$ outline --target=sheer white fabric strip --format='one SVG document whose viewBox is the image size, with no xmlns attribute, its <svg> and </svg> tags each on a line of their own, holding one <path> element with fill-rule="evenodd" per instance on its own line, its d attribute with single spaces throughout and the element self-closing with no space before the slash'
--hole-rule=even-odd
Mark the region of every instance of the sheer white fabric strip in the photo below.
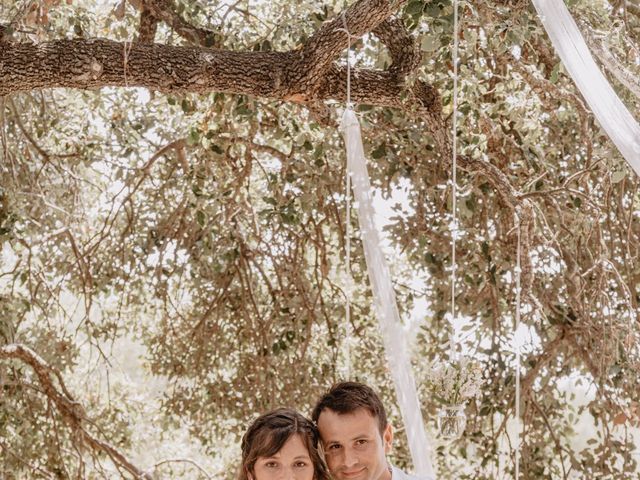
<svg viewBox="0 0 640 480">
<path fill-rule="evenodd" d="M 342 118 L 342 128 L 344 133 L 347 152 L 347 162 L 357 207 L 359 225 L 363 242 L 368 273 L 374 299 L 376 312 L 388 363 L 394 382 L 416 474 L 435 478 L 432 464 L 433 452 L 432 443 L 425 429 L 412 371 L 388 266 L 382 251 L 379 234 L 374 222 L 374 209 L 372 199 L 370 182 L 363 148 L 359 123 L 353 110 L 346 109 Z"/>
<path fill-rule="evenodd" d="M 542 22 L 563 64 L 589 105 L 599 123 L 623 156 L 636 172 L 640 176 L 640 127 L 628 110 L 618 97 L 596 64 L 573 18 L 562 0 L 532 0 Z"/>
</svg>

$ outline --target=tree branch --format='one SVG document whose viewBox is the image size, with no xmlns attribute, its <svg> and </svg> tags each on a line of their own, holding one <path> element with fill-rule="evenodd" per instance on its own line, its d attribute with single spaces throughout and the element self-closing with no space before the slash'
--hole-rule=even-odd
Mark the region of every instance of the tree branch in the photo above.
<svg viewBox="0 0 640 480">
<path fill-rule="evenodd" d="M 371 31 L 395 12 L 404 4 L 406 0 L 359 0 L 332 20 L 322 25 L 318 30 L 306 43 L 302 49 L 301 62 L 297 81 L 301 83 L 316 86 L 321 85 L 322 80 L 331 68 L 334 61 L 348 46 L 348 38 L 356 39 Z"/>
<path fill-rule="evenodd" d="M 607 36 L 597 38 L 590 32 L 588 27 L 583 27 L 582 32 L 590 49 L 606 69 L 610 71 L 619 82 L 623 84 L 626 88 L 638 98 L 640 98 L 640 82 L 633 72 L 624 67 L 612 53 L 607 43 Z"/>
<path fill-rule="evenodd" d="M 142 87 L 165 92 L 190 92 L 205 93 L 215 91 L 302 102 L 310 100 L 346 99 L 345 81 L 346 71 L 334 65 L 323 78 L 312 99 L 307 94 L 312 88 L 311 84 L 288 80 L 290 70 L 296 69 L 297 60 L 294 52 L 238 52 L 211 50 L 195 47 L 186 47 L 136 43 L 128 44 L 102 39 L 75 39 L 49 42 L 38 45 L 23 43 L 9 44 L 0 51 L 0 96 L 43 88 L 58 87 L 92 89 L 105 86 Z M 356 102 L 385 106 L 402 107 L 402 90 L 392 73 L 373 70 L 357 70 L 353 72 L 352 97 Z M 421 84 L 414 92 L 422 105 L 435 112 L 440 112 L 439 97 L 433 88 Z"/>
<path fill-rule="evenodd" d="M 318 90 L 329 94 L 334 78 L 327 78 L 339 72 L 341 84 L 345 75 L 333 62 L 347 46 L 347 33 L 344 27 L 345 21 L 351 37 L 357 38 L 385 23 L 376 31 L 392 53 L 394 64 L 390 72 L 366 71 L 360 74 L 364 81 L 354 91 L 354 99 L 369 104 L 399 106 L 402 91 L 398 86 L 398 75 L 408 71 L 416 65 L 418 57 L 410 37 L 398 21 L 386 21 L 406 0 L 359 0 L 337 17 L 321 26 L 302 48 L 286 52 L 235 52 L 152 44 L 145 45 L 153 36 L 154 18 L 169 23 L 179 34 L 203 46 L 214 32 L 191 26 L 173 11 L 169 0 L 129 0 L 142 11 L 140 41 L 134 45 L 102 39 L 59 40 L 35 45 L 23 43 L 8 44 L 0 52 L 0 61 L 3 66 L 0 76 L 0 95 L 41 88 L 60 87 L 88 89 L 106 86 L 141 86 L 160 91 L 223 92 L 245 94 L 307 103 L 331 98 L 318 95 Z"/>
<path fill-rule="evenodd" d="M 147 7 L 143 7 L 140 13 L 140 21 L 138 33 L 138 37 L 137 41 L 141 43 L 149 44 L 154 43 L 156 33 L 159 20 Z"/>
<path fill-rule="evenodd" d="M 571 338 L 568 331 L 564 329 L 560 329 L 557 337 L 543 346 L 542 352 L 536 356 L 532 356 L 526 360 L 526 363 L 530 363 L 533 359 L 535 361 L 533 365 L 526 374 L 522 377 L 521 384 L 521 389 L 525 396 L 527 395 L 535 380 L 542 369 L 547 366 L 550 360 L 556 356 L 556 352 L 564 345 L 566 340 Z"/>
<path fill-rule="evenodd" d="M 525 301 L 530 295 L 534 277 L 533 267 L 530 252 L 535 229 L 535 211 L 532 201 L 528 198 L 524 198 L 520 192 L 512 185 L 505 173 L 496 166 L 489 162 L 481 160 L 476 160 L 461 156 L 458 160 L 462 169 L 468 172 L 480 173 L 492 184 L 498 194 L 505 203 L 519 219 L 521 232 L 521 254 L 522 296 Z"/>
<path fill-rule="evenodd" d="M 389 69 L 389 72 L 397 76 L 400 81 L 419 66 L 421 57 L 417 44 L 414 38 L 410 36 L 401 19 L 387 19 L 372 30 L 373 32 L 388 49 L 392 60 L 392 64 Z"/>
<path fill-rule="evenodd" d="M 171 0 L 128 0 L 131 4 L 143 13 L 147 10 L 156 20 L 161 20 L 169 26 L 179 35 L 195 45 L 204 46 L 213 46 L 217 35 L 215 31 L 210 30 L 192 25 L 176 12 Z"/>
<path fill-rule="evenodd" d="M 8 359 L 19 360 L 29 365 L 35 373 L 42 387 L 44 393 L 53 403 L 73 431 L 79 434 L 79 438 L 95 451 L 103 453 L 110 457 L 115 464 L 121 467 L 139 479 L 153 480 L 151 476 L 131 463 L 127 457 L 108 443 L 98 439 L 84 429 L 83 423 L 88 420 L 82 407 L 69 393 L 60 374 L 35 352 L 28 347 L 20 344 L 10 344 L 0 347 L 0 360 Z M 54 384 L 53 378 L 57 379 L 60 386 L 60 391 Z"/>
<path fill-rule="evenodd" d="M 0 95 L 43 88 L 60 87 L 87 89 L 98 88 L 105 86 L 138 86 L 166 92 L 204 92 L 216 91 L 245 94 L 265 97 L 282 98 L 287 94 L 287 86 L 282 83 L 283 65 L 291 65 L 291 54 L 274 52 L 240 52 L 218 51 L 195 47 L 122 43 L 103 39 L 75 39 L 48 42 L 37 45 L 22 43 L 10 44 L 0 50 L 0 64 L 4 65 L 0 73 Z"/>
</svg>

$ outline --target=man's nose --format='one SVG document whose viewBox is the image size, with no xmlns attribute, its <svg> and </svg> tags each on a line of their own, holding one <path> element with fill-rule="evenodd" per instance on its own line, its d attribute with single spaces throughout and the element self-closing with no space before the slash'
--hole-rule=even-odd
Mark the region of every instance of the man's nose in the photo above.
<svg viewBox="0 0 640 480">
<path fill-rule="evenodd" d="M 358 464 L 358 457 L 354 449 L 348 448 L 344 448 L 344 466 L 346 467 L 350 467 L 354 465 Z"/>
</svg>

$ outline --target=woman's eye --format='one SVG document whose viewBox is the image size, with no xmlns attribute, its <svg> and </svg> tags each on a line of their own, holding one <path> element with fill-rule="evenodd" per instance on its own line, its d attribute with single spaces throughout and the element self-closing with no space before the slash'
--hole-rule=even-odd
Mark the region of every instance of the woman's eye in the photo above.
<svg viewBox="0 0 640 480">
<path fill-rule="evenodd" d="M 265 465 L 268 468 L 273 468 L 277 467 L 277 462 L 269 461 L 271 462 L 266 462 Z"/>
<path fill-rule="evenodd" d="M 307 466 L 307 463 L 303 461 L 299 461 L 301 462 L 298 462 L 294 465 L 298 468 L 303 468 Z"/>
</svg>

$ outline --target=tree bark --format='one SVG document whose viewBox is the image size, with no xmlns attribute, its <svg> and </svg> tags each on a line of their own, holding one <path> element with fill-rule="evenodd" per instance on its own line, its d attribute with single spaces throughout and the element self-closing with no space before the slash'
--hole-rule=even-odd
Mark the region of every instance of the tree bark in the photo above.
<svg viewBox="0 0 640 480">
<path fill-rule="evenodd" d="M 346 95 L 344 87 L 346 71 L 334 63 L 349 41 L 373 30 L 389 49 L 394 62 L 389 71 L 357 70 L 353 72 L 352 97 L 355 102 L 385 106 L 401 107 L 404 77 L 419 64 L 419 55 L 414 39 L 408 34 L 400 21 L 388 19 L 404 4 L 406 0 L 358 0 L 338 16 L 324 23 L 301 48 L 285 52 L 247 52 L 210 49 L 199 46 L 173 46 L 147 43 L 152 35 L 146 35 L 141 42 L 120 42 L 96 38 L 51 41 L 39 44 L 23 43 L 0 43 L 0 95 L 53 87 L 96 89 L 104 86 L 143 87 L 163 92 L 188 92 L 205 93 L 214 91 L 309 103 L 330 99 L 345 101 Z M 166 0 L 138 0 L 135 4 L 146 13 L 173 25 L 178 21 Z M 201 43 L 201 35 L 192 35 L 197 28 L 182 25 L 179 33 L 195 43 Z"/>
<path fill-rule="evenodd" d="M 103 39 L 75 39 L 71 40 L 58 40 L 37 45 L 24 43 L 4 44 L 0 51 L 0 95 L 43 88 L 58 87 L 90 89 L 106 86 L 143 87 L 164 92 L 196 92 L 203 93 L 216 91 L 253 95 L 263 97 L 282 98 L 292 89 L 285 83 L 286 67 L 292 64 L 293 55 L 289 53 L 267 52 L 235 52 L 211 50 L 203 48 L 120 42 Z"/>
<path fill-rule="evenodd" d="M 300 52 L 233 52 L 201 48 L 111 41 L 106 39 L 56 40 L 40 44 L 12 43 L 0 45 L 0 96 L 39 89 L 60 87 L 84 89 L 94 89 L 106 86 L 131 87 L 143 87 L 162 92 L 187 92 L 206 93 L 215 91 L 300 102 L 318 101 L 332 99 L 344 101 L 346 97 L 345 83 L 346 70 L 333 64 L 320 78 L 296 73 L 302 68 Z M 358 103 L 398 107 L 402 105 L 401 96 L 404 88 L 395 72 L 355 69 L 352 73 L 352 99 Z"/>
</svg>

